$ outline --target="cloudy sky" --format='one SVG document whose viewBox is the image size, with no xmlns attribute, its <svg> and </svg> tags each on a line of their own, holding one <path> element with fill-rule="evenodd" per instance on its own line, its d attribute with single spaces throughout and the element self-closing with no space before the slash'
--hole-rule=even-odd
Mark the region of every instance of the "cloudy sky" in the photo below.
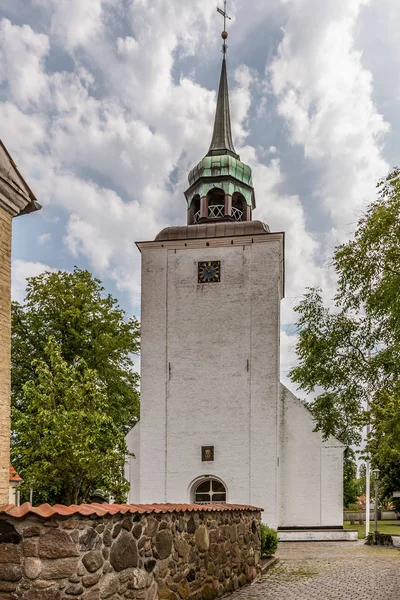
<svg viewBox="0 0 400 600">
<path fill-rule="evenodd" d="M 214 0 L 0 0 L 0 135 L 43 207 L 40 213 L 14 220 L 13 297 L 23 298 L 25 278 L 47 269 L 70 269 L 75 265 L 92 271 L 130 314 L 139 314 L 140 256 L 133 242 L 152 238 L 164 226 L 186 223 L 184 192 L 188 172 L 209 150 L 221 60 L 220 50 L 222 21 Z M 229 73 L 234 139 L 237 152 L 253 168 L 257 205 L 254 217 L 267 222 L 273 230 L 286 231 L 286 298 L 282 305 L 282 379 L 293 362 L 294 307 L 307 286 L 322 285 L 329 292 L 333 284 L 328 262 L 335 244 L 349 236 L 366 203 L 375 197 L 375 182 L 399 162 L 400 106 L 400 2 L 394 0 L 232 0 L 229 4 Z"/>
</svg>

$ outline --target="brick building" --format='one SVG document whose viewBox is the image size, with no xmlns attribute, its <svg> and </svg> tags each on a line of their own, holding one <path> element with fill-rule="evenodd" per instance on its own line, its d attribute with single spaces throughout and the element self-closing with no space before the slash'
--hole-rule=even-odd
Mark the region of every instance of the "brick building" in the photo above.
<svg viewBox="0 0 400 600">
<path fill-rule="evenodd" d="M 10 433 L 10 386 L 11 342 L 11 260 L 12 218 L 18 216 L 30 213 L 41 208 L 31 190 L 19 172 L 13 160 L 0 139 L 0 505 L 9 503 Z"/>
</svg>

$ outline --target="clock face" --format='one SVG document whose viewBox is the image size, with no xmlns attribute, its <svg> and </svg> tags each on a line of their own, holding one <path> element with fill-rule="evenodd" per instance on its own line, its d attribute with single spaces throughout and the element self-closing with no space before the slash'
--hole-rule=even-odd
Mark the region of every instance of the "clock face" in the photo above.
<svg viewBox="0 0 400 600">
<path fill-rule="evenodd" d="M 204 261 L 198 263 L 198 282 L 203 283 L 220 282 L 220 276 L 221 270 L 220 265 L 220 261 Z"/>
</svg>

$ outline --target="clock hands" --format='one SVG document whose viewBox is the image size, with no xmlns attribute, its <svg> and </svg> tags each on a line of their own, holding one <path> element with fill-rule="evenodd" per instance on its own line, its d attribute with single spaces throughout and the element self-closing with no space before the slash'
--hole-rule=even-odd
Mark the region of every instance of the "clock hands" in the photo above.
<svg viewBox="0 0 400 600">
<path fill-rule="evenodd" d="M 198 274 L 198 282 L 200 283 L 215 282 L 220 281 L 220 261 L 205 261 L 197 264 L 199 269 Z"/>
</svg>

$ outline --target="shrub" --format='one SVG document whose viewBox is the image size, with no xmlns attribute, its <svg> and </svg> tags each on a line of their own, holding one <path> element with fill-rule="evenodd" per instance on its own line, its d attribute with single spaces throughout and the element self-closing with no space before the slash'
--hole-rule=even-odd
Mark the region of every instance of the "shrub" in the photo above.
<svg viewBox="0 0 400 600">
<path fill-rule="evenodd" d="M 276 529 L 271 528 L 264 524 L 261 524 L 261 546 L 262 556 L 272 556 L 275 554 L 278 544 L 279 540 Z"/>
<path fill-rule="evenodd" d="M 369 533 L 366 539 L 366 545 L 389 546 L 393 546 L 393 542 L 392 537 L 390 534 L 378 532 L 374 533 L 375 532 L 370 532 L 372 533 Z"/>
</svg>

